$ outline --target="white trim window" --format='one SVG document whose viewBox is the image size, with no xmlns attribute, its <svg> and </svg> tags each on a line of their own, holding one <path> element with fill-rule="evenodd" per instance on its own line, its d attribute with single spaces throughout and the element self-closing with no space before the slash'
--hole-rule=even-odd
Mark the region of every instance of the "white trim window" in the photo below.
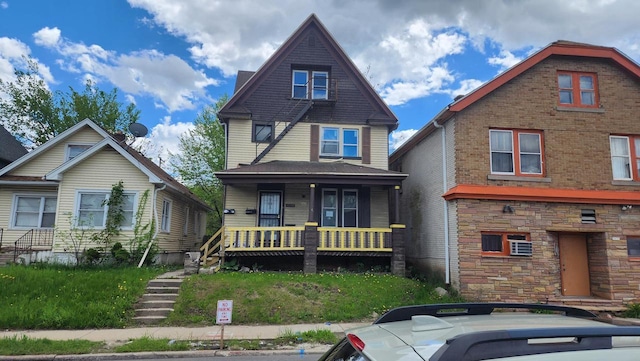
<svg viewBox="0 0 640 361">
<path fill-rule="evenodd" d="M 640 137 L 635 136 L 610 136 L 610 144 L 611 158 L 613 177 L 614 180 L 640 180 Z"/>
<path fill-rule="evenodd" d="M 295 99 L 307 99 L 308 97 L 309 75 L 308 71 L 297 70 L 293 70 L 292 77 L 292 97 Z"/>
<path fill-rule="evenodd" d="M 491 174 L 504 174 L 520 176 L 543 176 L 543 171 L 542 167 L 543 161 L 542 133 L 540 131 L 506 130 L 490 130 L 490 153 Z"/>
<path fill-rule="evenodd" d="M 185 221 L 183 227 L 183 235 L 186 236 L 188 235 L 189 229 L 189 224 L 190 208 L 187 206 L 186 205 L 184 212 L 185 212 L 184 217 Z"/>
<path fill-rule="evenodd" d="M 336 189 L 323 189 L 322 194 L 322 214 L 321 227 L 337 227 L 338 214 L 338 194 Z"/>
<path fill-rule="evenodd" d="M 344 189 L 342 195 L 342 227 L 358 227 L 358 190 L 354 189 Z"/>
<path fill-rule="evenodd" d="M 109 191 L 78 191 L 77 197 L 76 220 L 77 225 L 82 227 L 101 228 L 105 228 L 108 211 L 108 207 L 107 203 L 110 195 Z M 121 229 L 132 229 L 134 224 L 135 202 L 136 194 L 132 192 L 124 192 L 123 197 L 122 209 L 124 218 L 121 224 Z"/>
<path fill-rule="evenodd" d="M 322 127 L 320 146 L 321 146 L 320 155 L 325 156 L 339 156 L 347 158 L 355 158 L 359 156 L 359 129 L 344 129 L 333 127 Z"/>
<path fill-rule="evenodd" d="M 57 197 L 54 195 L 14 195 L 14 204 L 11 224 L 12 228 L 53 228 L 56 216 L 57 202 Z"/>
<path fill-rule="evenodd" d="M 194 234 L 198 237 L 202 236 L 201 235 L 200 232 L 201 216 L 201 212 L 197 211 L 195 212 L 194 213 L 194 223 L 193 221 L 194 229 Z"/>
<path fill-rule="evenodd" d="M 324 71 L 312 71 L 312 86 L 313 90 L 312 97 L 314 99 L 328 99 L 328 72 Z"/>
<path fill-rule="evenodd" d="M 68 144 L 66 148 L 66 161 L 70 160 L 74 158 L 93 146 L 93 144 Z"/>
<path fill-rule="evenodd" d="M 161 231 L 163 232 L 170 233 L 171 217 L 172 201 L 170 200 L 165 199 L 164 198 L 162 207 L 161 224 Z"/>
</svg>

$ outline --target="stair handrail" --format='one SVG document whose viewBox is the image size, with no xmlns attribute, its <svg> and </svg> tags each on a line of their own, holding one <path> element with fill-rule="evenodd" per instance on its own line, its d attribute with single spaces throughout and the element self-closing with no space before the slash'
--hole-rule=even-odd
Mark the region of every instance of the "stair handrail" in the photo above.
<svg viewBox="0 0 640 361">
<path fill-rule="evenodd" d="M 20 237 L 14 242 L 14 263 L 16 262 L 19 248 L 21 250 L 25 250 L 30 251 L 32 248 L 34 229 L 31 229 L 28 231 Z"/>
<path fill-rule="evenodd" d="M 200 248 L 201 256 L 200 260 L 202 265 L 207 266 L 207 261 L 210 255 L 219 250 L 221 255 L 224 256 L 225 242 L 224 231 L 225 227 L 223 225 L 219 230 L 204 243 Z M 218 237 L 220 237 L 219 241 L 212 246 L 211 244 L 215 241 Z"/>
</svg>

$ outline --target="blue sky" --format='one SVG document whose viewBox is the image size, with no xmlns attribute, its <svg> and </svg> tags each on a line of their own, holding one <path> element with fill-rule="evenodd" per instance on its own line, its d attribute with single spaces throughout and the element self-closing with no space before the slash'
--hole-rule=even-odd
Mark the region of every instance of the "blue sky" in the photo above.
<svg viewBox="0 0 640 361">
<path fill-rule="evenodd" d="M 457 95 L 466 93 L 549 43 L 560 39 L 617 47 L 637 62 L 640 58 L 640 34 L 637 17 L 640 12 L 640 2 L 632 0 L 524 0 L 520 1 L 500 0 L 352 0 L 348 1 L 262 0 L 211 1 L 207 0 L 66 0 L 62 1 L 0 0 L 0 79 L 11 81 L 14 69 L 21 66 L 21 56 L 28 55 L 39 61 L 42 76 L 51 89 L 80 89 L 88 77 L 104 90 L 118 87 L 123 103 L 134 102 L 141 111 L 141 122 L 150 129 L 151 153 L 167 158 L 167 152 L 177 152 L 177 137 L 191 127 L 198 111 L 224 94 L 231 95 L 237 70 L 256 70 L 312 12 L 316 14 L 400 119 L 400 127 L 390 138 L 392 146 L 424 125 Z"/>
</svg>

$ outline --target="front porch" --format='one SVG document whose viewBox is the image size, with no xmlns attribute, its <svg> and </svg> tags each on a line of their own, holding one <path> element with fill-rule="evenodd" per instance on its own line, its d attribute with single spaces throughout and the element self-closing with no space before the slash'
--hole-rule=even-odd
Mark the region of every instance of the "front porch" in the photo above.
<svg viewBox="0 0 640 361">
<path fill-rule="evenodd" d="M 201 247 L 201 264 L 206 267 L 224 264 L 225 257 L 284 256 L 303 256 L 302 270 L 306 273 L 315 273 L 317 269 L 318 256 L 345 257 L 357 258 L 362 257 L 383 257 L 389 259 L 389 267 L 393 274 L 404 275 L 404 268 L 403 225 L 392 225 L 388 228 L 351 228 L 319 227 L 313 222 L 308 222 L 304 227 L 223 227 Z"/>
</svg>

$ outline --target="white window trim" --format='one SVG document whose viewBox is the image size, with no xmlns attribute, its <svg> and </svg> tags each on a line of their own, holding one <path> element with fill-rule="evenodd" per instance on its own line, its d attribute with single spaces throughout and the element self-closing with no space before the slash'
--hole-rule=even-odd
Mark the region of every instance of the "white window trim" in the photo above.
<svg viewBox="0 0 640 361">
<path fill-rule="evenodd" d="M 56 198 L 56 219 L 58 211 L 57 193 L 14 193 L 9 223 L 9 229 L 18 230 L 41 229 L 53 229 L 48 227 L 21 227 L 15 226 L 17 206 L 18 204 L 18 198 L 23 197 L 29 197 L 33 198 L 37 197 L 44 198 Z M 41 204 L 40 207 L 39 220 L 38 224 L 41 224 L 43 214 L 43 210 L 44 204 Z"/>
<path fill-rule="evenodd" d="M 303 70 L 293 70 L 292 73 L 292 81 L 291 94 L 292 98 L 297 99 L 308 99 L 310 98 L 309 89 L 309 71 Z M 301 98 L 295 97 L 295 89 L 296 85 L 295 80 L 295 74 L 297 73 L 303 73 L 306 75 L 307 81 L 305 85 L 304 84 L 305 90 L 305 96 Z"/>
<path fill-rule="evenodd" d="M 342 213 L 341 217 L 342 221 L 341 226 L 345 228 L 345 221 L 344 217 L 345 211 L 345 201 L 344 203 L 345 196 L 345 192 L 355 192 L 356 198 L 356 205 L 355 209 L 356 213 L 355 222 L 356 220 L 355 228 L 359 227 L 359 203 L 358 205 L 359 197 L 359 193 L 357 189 L 343 189 L 342 192 L 342 196 L 341 209 Z"/>
<path fill-rule="evenodd" d="M 188 236 L 189 232 L 189 224 L 190 210 L 189 206 L 185 206 L 185 211 L 184 209 L 185 215 L 184 214 L 185 221 L 183 227 L 183 236 Z"/>
<path fill-rule="evenodd" d="M 94 145 L 96 145 L 92 143 L 67 143 L 65 149 L 65 161 L 67 161 L 72 160 L 68 157 L 70 157 L 70 151 L 71 147 L 76 146 L 82 146 L 82 147 L 86 146 L 87 148 L 85 151 Z"/>
<path fill-rule="evenodd" d="M 101 194 L 106 193 L 106 195 L 111 195 L 111 190 L 82 189 L 76 191 L 74 209 L 74 226 L 79 227 L 82 225 L 78 224 L 80 217 L 79 211 L 81 194 L 91 193 L 96 194 Z M 134 229 L 137 221 L 136 216 L 136 211 L 138 207 L 138 191 L 123 191 L 123 195 L 133 195 L 132 216 L 132 222 L 131 226 L 122 226 L 120 229 L 124 231 L 130 231 Z M 103 222 L 101 226 L 89 226 L 85 228 L 97 229 L 98 230 L 105 229 L 107 215 L 108 213 L 108 205 L 103 206 Z"/>
<path fill-rule="evenodd" d="M 518 145 L 519 149 L 518 150 L 520 173 L 530 175 L 543 175 L 542 142 L 542 137 L 540 133 L 522 131 L 518 133 Z M 540 168 L 540 172 L 524 172 L 522 169 L 522 163 L 523 165 L 522 157 L 523 153 L 525 155 L 537 155 L 539 159 Z M 539 153 L 523 152 L 521 148 L 522 142 L 521 135 L 533 135 L 537 136 L 538 140 L 538 147 Z"/>
<path fill-rule="evenodd" d="M 171 229 L 171 227 L 172 205 L 173 201 L 167 198 L 163 199 L 161 214 L 161 221 L 160 228 L 161 232 L 168 233 L 170 233 Z M 168 211 L 166 217 L 167 221 L 165 225 L 165 204 L 168 204 L 167 209 Z"/>
<path fill-rule="evenodd" d="M 197 211 L 195 211 L 194 214 L 194 225 L 193 223 L 194 234 L 198 237 L 202 236 L 200 234 L 201 212 Z"/>
<path fill-rule="evenodd" d="M 338 227 L 338 216 L 337 214 L 339 209 L 338 198 L 339 192 L 338 194 L 338 189 L 334 188 L 324 188 L 323 190 L 322 188 L 321 210 L 321 226 L 324 227 Z M 334 212 L 334 217 L 336 220 L 335 225 L 329 226 L 324 224 L 324 212 L 325 208 L 328 209 L 333 209 L 335 213 Z M 325 193 L 329 191 L 334 193 L 336 197 L 336 204 L 335 208 L 329 208 L 324 206 L 324 203 Z"/>
<path fill-rule="evenodd" d="M 515 175 L 515 158 L 514 138 L 513 140 L 514 135 L 512 130 L 490 129 L 490 135 L 489 139 L 490 143 L 489 151 L 490 167 L 491 174 Z M 512 172 L 504 172 L 494 171 L 493 164 L 493 159 L 492 154 L 494 153 L 493 148 L 491 142 L 491 132 L 511 133 L 511 158 L 512 162 L 513 170 Z M 495 152 L 498 153 L 507 153 L 505 152 Z"/>
<path fill-rule="evenodd" d="M 611 152 L 611 159 L 612 175 L 614 180 L 633 180 L 632 156 L 631 151 L 631 146 L 630 142 L 632 138 L 628 136 L 613 136 L 613 134 L 610 138 L 610 153 L 612 150 L 611 146 L 612 144 L 612 139 L 616 138 L 617 139 L 622 139 L 626 141 L 627 151 L 627 169 L 630 175 L 630 177 L 617 178 L 614 171 L 613 166 L 613 161 L 614 157 L 617 158 L 625 158 L 621 155 L 615 155 Z"/>
<path fill-rule="evenodd" d="M 329 87 L 329 73 L 326 71 L 312 71 L 311 76 L 312 76 L 312 80 L 311 95 L 312 99 L 320 99 L 320 100 L 324 99 L 324 100 L 328 99 Z M 325 96 L 323 97 L 315 97 L 316 82 L 316 74 L 321 74 L 325 75 L 326 83 L 324 87 L 321 88 L 323 88 L 325 92 Z"/>
<path fill-rule="evenodd" d="M 344 153 L 344 149 L 345 145 L 355 145 L 353 144 L 344 144 L 344 131 L 355 131 L 356 133 L 357 143 L 355 144 L 356 148 L 356 156 L 352 157 L 352 156 L 347 157 L 350 159 L 361 157 L 361 153 L 360 138 L 361 128 L 345 128 L 329 126 L 322 126 L 320 130 L 319 152 L 320 156 L 333 157 L 345 157 Z M 338 153 L 326 153 L 322 152 L 323 148 L 324 138 L 324 131 L 329 129 L 333 129 L 337 130 L 338 137 L 337 141 L 338 145 Z M 331 142 L 335 142 L 332 139 Z"/>
</svg>

